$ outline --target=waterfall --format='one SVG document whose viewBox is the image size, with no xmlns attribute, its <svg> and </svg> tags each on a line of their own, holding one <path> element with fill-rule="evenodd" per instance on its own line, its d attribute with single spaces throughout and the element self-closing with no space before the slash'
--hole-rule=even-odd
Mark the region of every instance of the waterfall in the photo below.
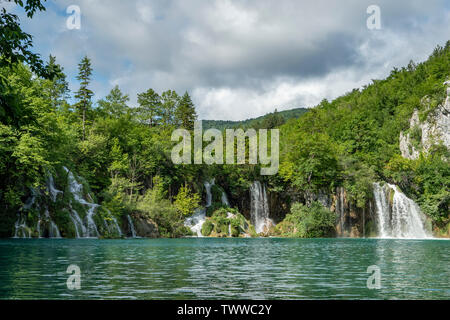
<svg viewBox="0 0 450 320">
<path fill-rule="evenodd" d="M 96 225 L 93 219 L 93 217 L 99 205 L 94 203 L 88 202 L 82 197 L 82 191 L 83 187 L 81 183 L 78 183 L 74 176 L 72 172 L 70 172 L 65 166 L 64 169 L 68 174 L 68 180 L 70 192 L 73 194 L 75 200 L 79 203 L 88 207 L 88 211 L 85 218 L 85 230 L 83 233 L 83 237 L 98 237 L 99 233 Z M 78 221 L 81 220 L 76 211 L 71 210 L 77 215 L 73 218 Z M 79 230 L 77 230 L 77 233 L 79 236 Z M 76 230 L 77 226 L 75 222 Z"/>
<path fill-rule="evenodd" d="M 18 218 L 15 224 L 15 231 L 14 238 L 31 238 L 31 231 L 29 227 L 28 227 L 26 223 L 26 219 L 20 214 L 18 214 Z"/>
<path fill-rule="evenodd" d="M 193 215 L 187 218 L 184 223 L 185 226 L 190 228 L 192 232 L 196 234 L 198 237 L 202 237 L 201 230 L 203 225 L 206 220 L 206 209 L 200 208 L 195 210 Z M 212 196 L 211 189 L 214 184 L 215 186 L 215 180 L 213 179 L 210 181 L 205 181 L 204 184 L 206 192 L 206 203 L 205 207 L 207 208 L 212 205 Z"/>
<path fill-rule="evenodd" d="M 31 238 L 32 236 L 31 230 L 28 226 L 27 223 L 26 214 L 24 215 L 18 212 L 17 219 L 14 226 L 15 228 L 14 237 L 12 238 Z M 31 189 L 31 197 L 27 199 L 22 209 L 22 211 L 26 211 L 31 209 L 35 203 L 36 201 L 37 193 L 36 189 L 32 188 Z"/>
<path fill-rule="evenodd" d="M 201 230 L 203 225 L 206 220 L 206 210 L 198 207 L 192 216 L 188 217 L 185 221 L 185 226 L 189 227 L 193 233 L 194 232 L 198 237 L 202 237 Z"/>
<path fill-rule="evenodd" d="M 222 204 L 228 207 L 230 207 L 230 204 L 227 197 L 226 193 L 223 190 L 222 194 L 221 199 Z"/>
<path fill-rule="evenodd" d="M 37 229 L 38 238 L 41 238 L 41 231 L 40 227 L 41 221 L 41 217 L 39 213 L 37 225 L 36 229 Z"/>
<path fill-rule="evenodd" d="M 420 210 L 419 206 L 415 202 L 404 195 L 395 185 L 387 184 L 382 186 L 378 183 L 374 183 L 374 195 L 376 207 L 378 230 L 379 237 L 384 238 L 431 238 L 430 234 L 425 227 L 425 217 Z"/>
<path fill-rule="evenodd" d="M 53 202 L 57 202 L 56 201 L 58 194 L 62 193 L 62 191 L 56 189 L 53 176 L 50 174 L 47 179 L 47 189 L 49 192 L 52 198 Z"/>
<path fill-rule="evenodd" d="M 60 232 L 58 227 L 57 226 L 52 220 L 50 217 L 50 215 L 48 209 L 46 209 L 45 212 L 45 217 L 49 224 L 49 230 L 48 228 L 49 234 L 49 238 L 61 238 Z M 39 229 L 39 237 L 40 235 L 40 227 Z"/>
<path fill-rule="evenodd" d="M 263 232 L 267 229 L 274 225 L 273 221 L 269 217 L 269 211 L 268 200 L 265 187 L 259 181 L 255 181 L 250 187 L 251 207 L 251 220 L 254 226 L 257 233 Z"/>
<path fill-rule="evenodd" d="M 128 215 L 127 214 L 127 219 L 130 227 L 132 238 L 136 238 L 137 237 L 134 225 L 132 220 L 130 216 Z"/>
<path fill-rule="evenodd" d="M 79 215 L 75 210 L 71 208 L 70 213 L 70 217 L 73 222 L 75 228 L 76 236 L 77 238 L 84 237 L 84 236 L 86 233 L 86 229 Z"/>
<path fill-rule="evenodd" d="M 210 207 L 212 204 L 212 197 L 211 188 L 214 184 L 215 186 L 215 179 L 210 180 L 212 181 L 205 181 L 204 184 L 206 191 L 206 207 Z"/>
<path fill-rule="evenodd" d="M 117 231 L 119 236 L 122 237 L 123 235 L 123 234 L 119 226 L 116 218 L 114 217 L 112 217 L 113 223 Z"/>
</svg>

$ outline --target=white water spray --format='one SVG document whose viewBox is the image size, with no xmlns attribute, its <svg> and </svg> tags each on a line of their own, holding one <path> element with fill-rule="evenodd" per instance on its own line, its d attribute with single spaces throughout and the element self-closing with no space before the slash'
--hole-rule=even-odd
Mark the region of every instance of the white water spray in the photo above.
<svg viewBox="0 0 450 320">
<path fill-rule="evenodd" d="M 137 238 L 137 236 L 133 222 L 130 216 L 128 215 L 127 214 L 127 219 L 129 224 L 132 237 L 133 238 Z"/>
<path fill-rule="evenodd" d="M 202 237 L 201 230 L 203 225 L 206 220 L 206 209 L 205 209 L 199 208 L 195 210 L 194 214 L 186 219 L 184 225 L 190 228 L 192 232 L 194 232 L 198 237 Z M 206 208 L 210 207 L 212 204 L 212 198 L 211 187 L 215 184 L 215 180 L 213 179 L 210 181 L 205 181 L 204 184 L 206 192 Z"/>
<path fill-rule="evenodd" d="M 417 239 L 432 238 L 430 232 L 426 229 L 425 224 L 426 218 L 420 210 L 419 206 L 400 191 L 397 186 L 389 184 L 381 185 L 375 182 L 374 187 L 374 194 L 376 206 L 378 229 L 378 235 L 382 238 L 408 238 Z"/>
<path fill-rule="evenodd" d="M 83 187 L 81 183 L 78 183 L 73 174 L 65 166 L 64 169 L 68 174 L 68 180 L 70 192 L 73 194 L 75 200 L 79 203 L 88 207 L 88 211 L 85 218 L 85 227 L 83 231 L 83 237 L 98 237 L 99 233 L 96 225 L 93 219 L 93 217 L 96 212 L 96 210 L 99 206 L 98 204 L 92 203 L 85 200 L 82 195 L 82 191 Z M 72 210 L 73 215 L 72 220 L 76 220 L 77 222 L 81 220 L 77 212 Z M 77 238 L 80 234 L 78 228 L 77 223 L 74 223 L 77 230 Z"/>
<path fill-rule="evenodd" d="M 250 187 L 251 207 L 251 220 L 254 226 L 257 233 L 261 233 L 268 229 L 275 224 L 273 222 L 269 217 L 269 208 L 267 195 L 265 186 L 260 183 L 259 181 L 255 181 Z"/>
</svg>

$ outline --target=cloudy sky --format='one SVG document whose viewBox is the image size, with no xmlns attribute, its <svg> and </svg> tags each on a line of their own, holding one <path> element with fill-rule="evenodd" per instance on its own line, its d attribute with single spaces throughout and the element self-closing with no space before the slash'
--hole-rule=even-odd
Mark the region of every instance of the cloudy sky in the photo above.
<svg viewBox="0 0 450 320">
<path fill-rule="evenodd" d="M 48 11 L 39 13 L 30 21 L 16 8 L 10 8 L 21 16 L 23 28 L 34 36 L 35 51 L 46 57 L 51 53 L 65 69 L 72 91 L 77 91 L 77 64 L 85 54 L 92 59 L 94 71 L 92 87 L 96 94 L 95 99 L 101 99 L 115 84 L 131 96 L 131 105 L 136 105 L 136 94 L 152 88 L 159 92 L 172 88 L 182 94 L 187 90 L 191 94 L 201 119 L 241 120 L 271 112 L 276 108 L 283 110 L 295 107 L 312 107 L 324 98 L 331 99 L 377 79 L 387 76 L 392 68 L 406 65 L 411 60 L 424 61 L 436 45 L 444 45 L 450 38 L 450 0 L 407 0 L 403 1 L 379 0 L 339 0 L 333 1 L 311 0 L 88 0 L 50 0 L 45 3 Z M 71 5 L 78 5 L 81 11 L 81 29 L 67 29 L 67 8 Z M 379 5 L 381 16 L 381 29 L 368 29 L 367 24 L 369 5 Z"/>
</svg>

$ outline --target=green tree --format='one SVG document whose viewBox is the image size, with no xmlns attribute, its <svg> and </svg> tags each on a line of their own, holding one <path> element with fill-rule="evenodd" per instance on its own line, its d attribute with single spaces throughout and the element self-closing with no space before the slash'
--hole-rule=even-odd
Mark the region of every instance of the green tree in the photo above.
<svg viewBox="0 0 450 320">
<path fill-rule="evenodd" d="M 82 139 L 85 140 L 86 138 L 86 117 L 91 107 L 91 99 L 94 94 L 88 87 L 90 83 L 92 73 L 91 62 L 89 58 L 86 56 L 80 61 L 82 62 L 78 65 L 79 71 L 77 78 L 80 82 L 80 88 L 76 93 L 75 98 L 79 100 L 76 107 L 81 115 L 82 121 Z"/>
<path fill-rule="evenodd" d="M 138 100 L 139 108 L 137 109 L 138 117 L 143 123 L 147 124 L 151 127 L 157 124 L 159 118 L 161 113 L 161 98 L 158 93 L 157 93 L 152 89 L 148 89 L 147 91 L 142 93 L 138 94 Z"/>
<path fill-rule="evenodd" d="M 178 106 L 175 113 L 176 123 L 183 128 L 190 130 L 193 130 L 194 126 L 194 123 L 197 118 L 197 116 L 194 105 L 189 94 L 186 92 L 182 97 Z"/>
<path fill-rule="evenodd" d="M 128 108 L 127 104 L 130 99 L 128 95 L 123 94 L 117 85 L 116 85 L 104 99 L 98 101 L 99 110 L 107 116 L 115 118 L 119 118 L 124 115 L 128 113 Z"/>
<path fill-rule="evenodd" d="M 174 91 L 172 90 L 168 90 L 164 92 L 163 92 L 161 96 L 161 104 L 162 102 L 160 115 L 161 117 L 161 122 L 166 125 L 171 125 L 175 124 L 175 113 L 177 109 L 180 99 L 179 95 Z"/>
<path fill-rule="evenodd" d="M 59 107 L 64 104 L 69 95 L 69 86 L 66 80 L 66 76 L 63 71 L 63 69 L 60 65 L 56 63 L 56 58 L 50 54 L 48 63 L 46 69 L 47 74 L 51 75 L 45 87 L 46 91 L 50 98 L 53 108 Z"/>
<path fill-rule="evenodd" d="M 2 7 L 0 10 L 0 67 L 6 66 L 10 66 L 16 63 L 21 63 L 26 62 L 34 72 L 42 76 L 48 75 L 44 67 L 43 61 L 41 60 L 39 55 L 32 52 L 30 50 L 33 45 L 32 42 L 32 36 L 21 29 L 20 25 L 20 21 L 17 15 L 6 11 L 6 7 Z M 37 11 L 44 11 L 45 7 L 40 0 L 12 0 L 15 4 L 25 9 L 27 17 L 31 19 Z"/>
<path fill-rule="evenodd" d="M 175 199 L 174 205 L 181 217 L 182 216 L 188 216 L 194 213 L 194 210 L 199 207 L 200 200 L 200 196 L 196 193 L 192 193 L 190 189 L 187 187 L 182 186 L 184 187 L 181 187 Z"/>
</svg>

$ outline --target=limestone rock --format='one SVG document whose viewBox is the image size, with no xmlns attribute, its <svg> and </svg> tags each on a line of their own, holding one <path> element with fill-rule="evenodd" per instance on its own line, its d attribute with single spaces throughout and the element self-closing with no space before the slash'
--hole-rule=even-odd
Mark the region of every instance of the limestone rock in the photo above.
<svg viewBox="0 0 450 320">
<path fill-rule="evenodd" d="M 442 143 L 448 150 L 450 147 L 450 81 L 443 83 L 448 86 L 447 91 L 447 96 L 444 104 L 440 105 L 432 112 L 429 115 L 425 121 L 421 123 L 419 117 L 419 112 L 415 110 L 410 120 L 410 130 L 419 130 L 420 134 L 420 144 L 418 145 L 413 143 L 413 137 L 411 137 L 411 133 L 405 133 L 401 132 L 400 137 L 400 150 L 404 158 L 411 159 L 413 160 L 418 158 L 421 152 L 428 153 L 432 146 Z"/>
<path fill-rule="evenodd" d="M 150 219 L 142 216 L 134 216 L 134 224 L 136 231 L 137 236 L 141 237 L 150 238 L 155 238 L 159 237 L 158 227 L 157 224 Z"/>
</svg>

